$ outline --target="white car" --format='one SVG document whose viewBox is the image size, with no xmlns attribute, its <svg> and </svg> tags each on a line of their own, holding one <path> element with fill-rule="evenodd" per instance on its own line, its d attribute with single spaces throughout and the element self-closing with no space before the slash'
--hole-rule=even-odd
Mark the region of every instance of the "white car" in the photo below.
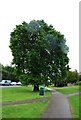
<svg viewBox="0 0 81 120">
<path fill-rule="evenodd" d="M 17 83 L 15 82 L 11 82 L 11 85 L 17 85 Z"/>
<path fill-rule="evenodd" d="M 16 85 L 22 85 L 21 82 L 17 82 Z"/>
<path fill-rule="evenodd" d="M 11 80 L 2 80 L 0 83 L 0 85 L 6 86 L 4 85 L 8 86 L 11 85 Z"/>
</svg>

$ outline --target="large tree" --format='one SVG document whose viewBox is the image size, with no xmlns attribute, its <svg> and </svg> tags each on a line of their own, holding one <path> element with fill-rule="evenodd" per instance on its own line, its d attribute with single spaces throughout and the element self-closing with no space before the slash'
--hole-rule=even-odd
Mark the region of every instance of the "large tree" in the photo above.
<svg viewBox="0 0 81 120">
<path fill-rule="evenodd" d="M 11 31 L 10 46 L 13 57 L 13 64 L 15 65 L 17 74 L 19 78 L 23 84 L 33 84 L 34 86 L 34 91 L 40 90 L 39 89 L 39 85 L 43 84 L 47 85 L 49 83 L 48 80 L 49 80 L 57 85 L 58 81 L 62 81 L 62 79 L 65 79 L 66 74 L 69 67 L 68 64 L 69 60 L 67 56 L 68 50 L 68 48 L 66 44 L 66 41 L 63 35 L 59 32 L 54 29 L 52 25 L 50 25 L 46 24 L 43 20 L 36 20 L 38 21 L 32 20 L 34 21 L 30 21 L 30 23 L 23 22 L 22 24 L 18 25 L 16 25 L 16 27 L 12 33 Z"/>
</svg>

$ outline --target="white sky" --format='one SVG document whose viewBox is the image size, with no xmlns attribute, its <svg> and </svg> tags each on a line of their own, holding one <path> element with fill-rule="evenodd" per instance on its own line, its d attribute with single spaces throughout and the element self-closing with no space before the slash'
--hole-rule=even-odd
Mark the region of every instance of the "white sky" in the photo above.
<svg viewBox="0 0 81 120">
<path fill-rule="evenodd" d="M 67 41 L 66 43 L 69 47 L 69 51 L 68 55 L 70 59 L 70 60 L 69 64 L 72 69 L 72 70 L 77 69 L 79 72 L 79 0 L 0 0 L 0 63 L 2 63 L 4 65 L 10 65 L 10 64 L 12 60 L 12 55 L 8 46 L 9 46 L 10 36 L 10 32 L 12 32 L 15 27 L 15 25 L 20 24 L 24 21 L 29 22 L 34 19 L 36 20 L 40 20 L 43 19 L 46 23 L 51 24 L 53 25 L 56 30 L 61 32 L 65 37 Z"/>
</svg>

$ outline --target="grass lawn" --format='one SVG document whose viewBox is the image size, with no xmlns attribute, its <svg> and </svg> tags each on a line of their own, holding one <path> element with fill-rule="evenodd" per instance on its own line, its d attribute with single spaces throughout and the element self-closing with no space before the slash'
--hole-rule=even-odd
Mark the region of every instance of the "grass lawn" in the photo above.
<svg viewBox="0 0 81 120">
<path fill-rule="evenodd" d="M 41 96 L 40 97 L 39 92 L 33 92 L 33 88 L 34 87 L 30 86 L 25 87 L 27 86 L 23 86 L 19 87 L 12 87 L 6 88 L 2 88 L 2 99 L 3 103 L 5 100 L 5 102 L 10 101 L 16 101 L 27 100 L 31 99 L 40 98 Z M 45 90 L 45 94 L 44 97 L 49 97 L 51 95 L 50 92 L 51 91 Z"/>
<path fill-rule="evenodd" d="M 37 118 L 41 117 L 41 115 L 47 106 L 48 105 L 48 101 L 43 101 L 45 102 L 41 102 L 29 104 L 14 105 L 3 106 L 2 111 L 2 118 Z"/>
<path fill-rule="evenodd" d="M 2 116 L 2 106 L 0 106 L 0 120 L 1 120 Z"/>
<path fill-rule="evenodd" d="M 42 101 L 44 102 L 39 102 L 27 104 L 10 105 L 4 106 L 2 108 L 2 118 L 39 118 L 43 112 L 44 110 L 47 106 L 49 102 L 50 101 Z M 37 98 L 41 98 L 41 95 L 40 97 L 39 92 L 33 92 L 33 87 L 31 86 L 25 87 L 27 86 L 22 86 L 20 87 L 16 87 L 2 88 L 2 100 L 3 102 L 14 101 L 29 100 Z M 45 93 L 44 97 L 49 97 L 51 95 L 50 91 L 46 90 L 45 89 Z"/>
<path fill-rule="evenodd" d="M 0 87 L 0 100 L 2 103 L 2 89 Z"/>
<path fill-rule="evenodd" d="M 79 113 L 81 113 L 81 109 L 79 108 L 81 108 L 81 104 L 79 104 L 79 95 L 76 95 L 68 97 L 70 105 L 70 107 L 72 115 L 73 118 L 77 118 L 81 117 L 80 115 L 79 117 Z M 81 95 L 80 96 L 81 98 Z M 80 110 L 80 111 L 79 112 L 79 110 Z"/>
<path fill-rule="evenodd" d="M 54 89 L 64 94 L 69 94 L 77 92 L 79 92 L 80 88 L 79 90 L 79 86 L 70 86 L 66 87 L 54 87 Z"/>
</svg>

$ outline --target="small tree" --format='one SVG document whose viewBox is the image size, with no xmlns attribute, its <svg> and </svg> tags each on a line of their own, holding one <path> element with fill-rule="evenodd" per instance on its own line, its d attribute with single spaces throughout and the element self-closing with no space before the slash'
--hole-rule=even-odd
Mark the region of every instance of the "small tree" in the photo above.
<svg viewBox="0 0 81 120">
<path fill-rule="evenodd" d="M 73 71 L 69 71 L 67 75 L 67 83 L 72 83 L 72 84 L 77 82 L 79 79 L 79 75 L 77 71 L 77 70 Z"/>
<path fill-rule="evenodd" d="M 15 82 L 19 81 L 16 76 L 15 68 L 11 66 L 6 65 L 8 66 L 6 66 L 0 65 L 2 70 L 1 69 L 2 75 L 2 79 L 5 80 L 7 79 L 13 81 L 17 81 Z"/>
</svg>

